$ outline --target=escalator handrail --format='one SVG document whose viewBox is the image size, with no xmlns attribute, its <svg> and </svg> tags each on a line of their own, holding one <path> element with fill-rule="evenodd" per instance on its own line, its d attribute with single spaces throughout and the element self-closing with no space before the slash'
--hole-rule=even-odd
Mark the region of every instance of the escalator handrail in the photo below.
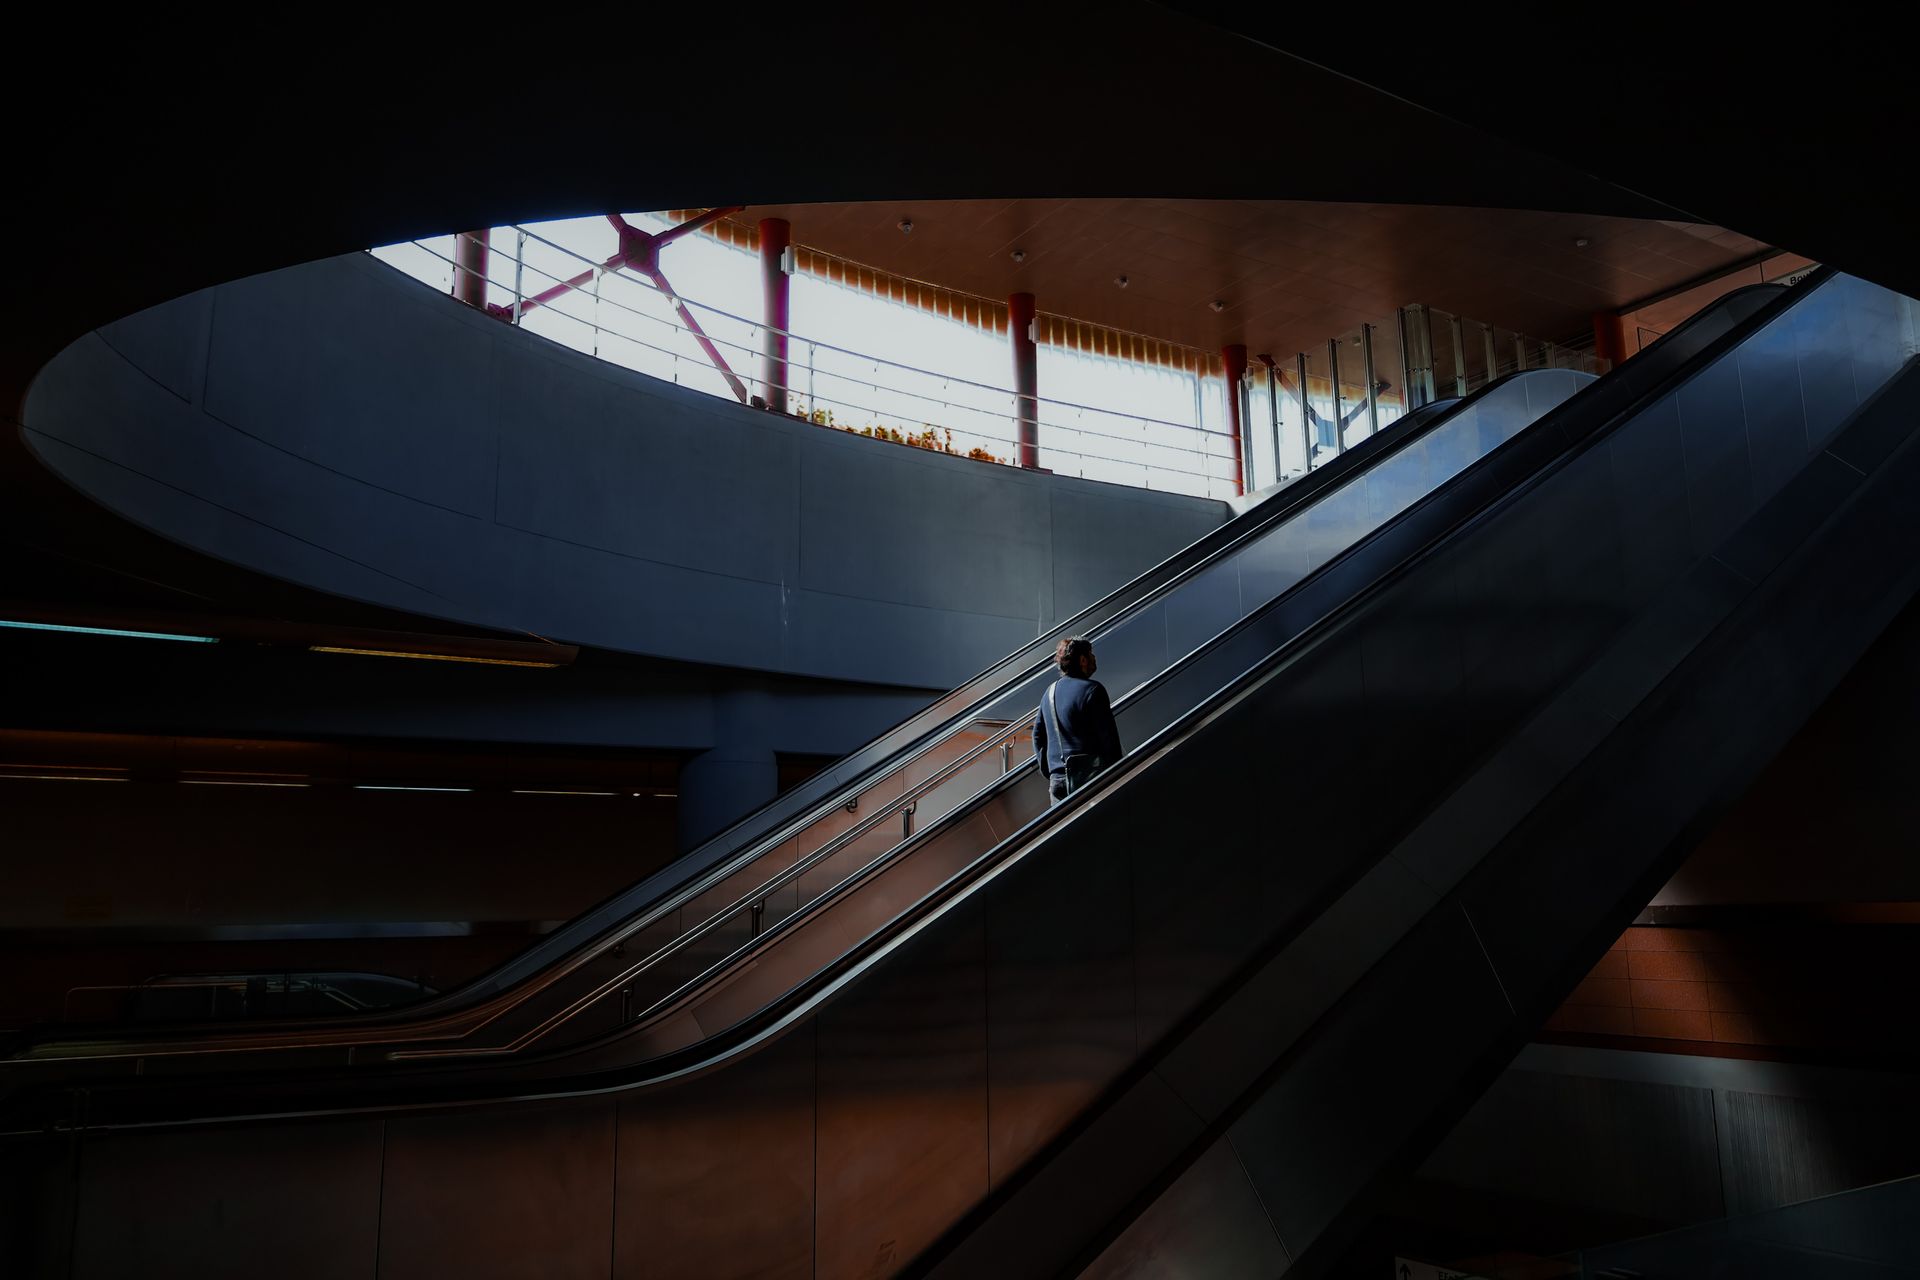
<svg viewBox="0 0 1920 1280">
<path fill-rule="evenodd" d="M 701 988 L 714 982 L 729 969 L 775 942 L 779 934 L 798 926 L 805 916 L 822 909 L 908 852 L 937 833 L 937 827 L 930 827 L 892 849 L 885 851 L 798 911 L 780 921 L 772 930 L 754 938 L 698 975 L 694 976 L 635 1015 L 635 1025 L 676 1005 Z M 1115 703 L 1121 709 L 1175 677 L 1182 668 L 1228 642 L 1243 629 L 1254 624 L 1272 609 L 1282 607 L 1295 592 L 1305 589 L 1315 577 L 1330 570 L 1365 546 L 1393 522 L 1389 522 L 1373 531 L 1264 605 L 1235 622 L 1171 662 L 1163 669 L 1126 692 Z M 945 826 L 962 818 L 996 792 L 1011 784 L 1036 764 L 1029 761 L 986 784 L 979 793 L 941 818 L 939 826 Z M 1739 296 L 1775 296 L 1787 293 L 1785 286 L 1762 284 L 1731 291 L 1710 304 L 1666 336 L 1671 337 L 1679 334 L 1696 320 L 1724 310 L 1727 304 Z M 1594 428 L 1594 432 L 1605 431 L 1608 425 L 1632 417 L 1652 398 L 1665 394 L 1672 379 L 1670 374 L 1651 387 L 1637 388 L 1630 405 L 1607 413 L 1603 422 Z M 1430 502 L 1463 480 L 1473 468 L 1469 467 L 1423 496 L 1415 506 Z M 676 947 L 670 942 L 658 952 L 637 963 L 622 975 L 622 981 L 629 980 Z M 1574 409 L 1577 401 L 1572 398 L 1545 414 L 1529 431 L 1545 426 L 1546 420 Z M 717 914 L 715 918 L 726 918 L 759 895 L 759 890 L 740 897 L 734 905 Z M 1683 361 L 1690 367 L 1696 359 L 1710 359 L 1717 348 L 1711 343 Z M 1001 732 L 1008 733 L 1028 723 L 1034 714 L 1030 712 Z M 1728 334 L 1744 330 L 1754 317 L 1750 316 L 1730 327 Z M 1143 751 L 1164 735 L 1164 730 L 1136 749 Z M 1302 637 L 1318 629 L 1321 624 L 1315 623 Z M 1210 703 L 1223 689 L 1201 701 Z M 409 1057 L 433 1056 L 429 1053 L 403 1055 Z M 1498 447 L 1495 453 L 1511 444 L 1511 439 Z M 1103 777 L 1116 776 L 1110 769 Z M 1636 381 L 1647 381 L 1646 375 Z M 1678 346 L 1669 346 L 1670 353 Z M 1642 368 L 1652 369 L 1651 363 Z"/>
<path fill-rule="evenodd" d="M 1371 465 L 1400 450 L 1459 413 L 1466 411 L 1492 395 L 1504 393 L 1514 382 L 1533 375 L 1567 374 L 1579 376 L 1575 370 L 1524 370 L 1503 377 L 1479 389 L 1470 396 L 1432 403 L 1414 411 L 1388 428 L 1344 452 L 1335 461 L 1349 464 L 1336 471 L 1334 462 L 1315 470 L 1280 493 L 1289 493 L 1310 478 L 1320 479 L 1311 491 L 1298 494 L 1299 500 L 1261 510 L 1263 519 L 1239 531 L 1222 545 L 1175 572 L 1159 587 L 1143 592 L 1101 622 L 1101 629 L 1115 625 L 1150 605 L 1182 582 L 1262 536 L 1276 524 L 1287 521 L 1303 507 L 1310 505 L 1330 490 L 1339 488 L 1351 473 L 1361 469 L 1357 458 Z M 787 828 L 718 872 L 657 899 L 660 906 L 643 909 L 643 915 L 628 926 L 620 929 L 608 941 L 628 936 L 738 871 L 743 866 L 793 833 Z M 1708 304 L 1659 339 L 1640 356 L 1642 371 L 1659 362 L 1656 353 L 1671 352 L 1681 345 L 1681 341 L 1707 319 L 1739 297 L 1785 293 L 1785 287 L 1775 284 L 1757 284 L 1733 290 Z M 1032 712 L 1012 721 L 988 742 L 963 758 L 968 763 L 981 752 L 1007 738 L 1032 719 Z M 1045 667 L 1045 662 L 1035 661 L 974 705 L 990 701 Z M 1128 588 L 1122 588 L 1061 627 L 1060 634 L 1064 634 L 1087 614 L 1127 593 Z M 1117 705 L 1154 688 L 1161 682 L 1157 675 L 1124 694 Z M 1018 654 L 1003 660 L 975 681 L 982 679 L 1026 654 L 1038 651 L 1045 642 L 1037 642 Z M 1168 666 L 1167 672 L 1212 646 L 1211 640 Z M 1189 552 L 1181 552 L 1142 577 L 1158 573 L 1186 556 Z M 751 893 L 717 914 L 723 915 L 754 899 Z M 806 818 L 807 823 L 832 810 L 833 804 L 827 804 Z M 861 826 L 861 831 L 869 830 L 889 815 L 883 814 Z M 900 803 L 910 802 L 913 797 L 908 796 L 888 804 L 888 813 L 895 811 Z M 915 790 L 914 796 L 931 790 L 934 782 L 930 780 Z M 1385 437 L 1391 442 L 1386 446 L 1368 450 L 1368 446 Z M 1239 522 L 1234 521 L 1207 536 L 1212 539 Z M 849 841 L 836 838 L 829 848 L 843 847 Z M 1187 551 L 1201 547 L 1209 539 L 1203 539 Z M 1441 405 L 1451 405 L 1443 412 L 1432 412 Z M 943 779 L 955 770 L 947 769 L 938 776 Z M 670 872 L 682 864 L 677 863 L 660 874 Z M 542 946 L 558 940 L 555 934 Z M 827 854 L 823 851 L 813 861 L 821 860 Z M 1417 429 L 1412 431 L 1399 431 L 1403 426 Z M 963 727 L 968 717 L 958 717 Z M 1237 629 L 1237 625 L 1223 635 Z"/>
<path fill-rule="evenodd" d="M 1426 404 L 1275 492 L 1270 499 L 1218 527 L 1011 654 L 806 782 L 741 818 L 665 868 L 599 904 L 468 988 L 478 998 L 518 981 L 575 947 L 587 947 L 616 921 L 677 890 L 725 857 L 736 841 L 754 844 L 720 878 L 840 806 L 844 794 L 854 791 L 898 757 L 948 735 L 1050 662 L 1058 638 L 1083 632 L 1097 639 L 1100 630 L 1117 624 L 1341 484 L 1353 474 L 1408 445 L 1434 427 L 1521 378 L 1571 370 L 1523 370 L 1495 379 L 1466 397 Z M 1714 311 L 1741 295 L 1783 292 L 1784 285 L 1756 284 L 1729 291 L 1660 337 L 1623 370 L 1637 365 L 1683 339 Z M 842 766 L 885 751 L 846 773 Z M 755 825 L 775 828 L 749 835 Z"/>
<path fill-rule="evenodd" d="M 750 814 L 659 871 L 588 910 L 476 982 L 448 994 L 448 1000 L 476 1001 L 512 986 L 575 951 L 608 945 L 646 925 L 627 927 L 642 911 L 657 920 L 656 903 L 690 900 L 844 804 L 844 799 L 916 749 L 932 746 L 973 723 L 992 703 L 1050 664 L 1058 638 L 1084 631 L 1096 640 L 1102 632 L 1150 606 L 1166 594 L 1376 462 L 1406 446 L 1449 417 L 1520 379 L 1569 370 L 1526 370 L 1505 376 L 1452 404 L 1451 411 L 1425 419 L 1426 405 L 1277 491 L 1269 500 L 1228 522 L 970 680 L 934 704 L 843 759 L 843 764 L 886 746 L 886 755 L 861 765 L 851 777 L 830 778 L 836 766 L 815 777 L 827 780 L 807 799 L 807 782 Z M 750 848 L 721 847 L 755 823 L 769 823 L 773 829 L 747 838 Z M 897 745 L 891 741 L 923 719 L 934 725 Z M 797 807 L 802 811 L 774 819 L 773 813 Z M 957 713 L 942 710 L 965 699 Z M 991 680 L 995 683 L 984 693 L 973 692 Z"/>
<path fill-rule="evenodd" d="M 1640 379 L 1623 404 L 1604 406 L 1590 425 L 1555 443 L 1552 429 L 1595 403 L 1572 398 L 1478 461 L 1483 462 L 1506 453 L 1509 464 L 1531 469 L 1493 496 L 1469 501 L 1469 510 L 1446 522 L 1323 616 L 1194 705 L 1094 779 L 1066 805 L 1048 807 L 958 871 L 876 936 L 805 981 L 777 1005 L 742 1022 L 737 1038 L 727 1031 L 662 1060 L 634 1065 L 662 1079 L 713 1066 L 801 1016 L 854 973 L 922 928 L 983 872 L 1024 851 L 1091 798 L 1121 784 L 1145 765 L 1182 745 L 1203 724 L 1311 648 L 1326 641 L 1344 623 L 1450 539 L 1512 507 L 1587 448 L 1691 380 L 1840 273 L 1824 267 L 1793 288 L 1764 283 L 1728 292 L 1691 319 L 1698 319 L 1742 296 L 1775 295 L 1773 299 L 1682 360 L 1679 368 Z M 723 963 L 728 967 L 751 961 L 799 922 L 853 891 L 943 828 L 961 820 L 1032 767 L 1032 761 L 998 779 L 915 839 L 883 854 Z M 1399 524 L 1390 520 L 1228 630 L 1240 629 L 1320 576 L 1362 559 L 1362 552 Z M 1440 507 L 1466 486 L 1486 479 L 1476 463 L 1436 487 L 1401 515 Z M 1148 688 L 1222 641 L 1224 632 L 1138 688 Z M 718 965 L 676 993 L 681 999 L 725 976 Z M 1551 457 L 1537 464 L 1521 458 L 1513 446 L 1524 440 Z M 592 1047 L 580 1044 L 554 1052 L 559 1059 Z M 641 1024 L 637 1021 L 600 1039 L 612 1041 Z M 708 1052 L 724 1040 L 735 1040 L 731 1048 Z M 1677 337 L 1691 321 L 1664 336 Z"/>
<path fill-rule="evenodd" d="M 1665 374 L 1645 376 L 1623 395 L 1573 398 L 1424 496 L 1399 517 L 1381 526 L 1270 603 L 1272 608 L 1315 577 L 1359 563 L 1361 573 L 1373 568 L 1359 551 L 1384 541 L 1389 531 L 1410 529 L 1418 544 L 1401 552 L 1320 618 L 1180 715 L 1099 778 L 1071 805 L 1048 808 L 980 854 L 875 934 L 800 981 L 787 994 L 727 1029 L 658 1059 L 618 1065 L 581 1080 L 580 1088 L 629 1088 L 703 1072 L 777 1034 L 936 918 L 975 882 L 1036 844 L 1059 821 L 1177 747 L 1202 726 L 1333 632 L 1449 540 L 1510 508 L 1615 428 L 1717 363 L 1721 357 L 1839 275 L 1823 268 L 1793 290 L 1758 308 Z M 501 1094 L 497 1085 L 512 1080 L 517 1065 L 578 1055 L 632 1031 L 634 1023 L 597 1041 L 493 1065 L 493 1071 L 466 1069 L 453 1084 L 421 1074 L 400 1083 L 402 1092 L 428 1087 L 492 1102 L 514 1096 L 551 1096 L 574 1091 L 573 1082 L 542 1076 L 535 1094 Z M 1489 495 L 1470 495 L 1461 513 L 1447 510 L 1466 485 L 1496 483 L 1482 463 L 1502 458 L 1501 470 L 1521 473 Z M 940 826 L 959 820 L 1017 775 L 1010 774 L 949 814 Z M 821 899 L 838 898 L 881 869 L 876 863 L 850 878 Z M 1567 419 L 1598 403 L 1594 421 L 1565 429 Z M 432 1102 L 381 1103 L 382 1108 L 453 1104 L 437 1094 Z M 394 1083 L 367 1079 L 352 1087 L 392 1088 Z M 1735 296 L 1730 294 L 1710 306 L 1723 306 Z M 1430 517 L 1408 525 L 1407 516 Z"/>
<path fill-rule="evenodd" d="M 204 1037 L 209 1046 L 269 1048 L 342 1042 L 356 1032 L 369 1032 L 366 1043 L 412 1038 L 451 1038 L 485 1025 L 597 955 L 635 935 L 741 871 L 794 833 L 843 804 L 844 790 L 802 819 L 720 865 L 666 890 L 577 945 L 562 946 L 563 927 L 489 975 L 520 963 L 538 983 L 500 982 L 488 989 L 485 978 L 434 998 L 395 1009 L 317 1022 L 293 1020 L 257 1022 L 244 1027 L 181 1024 L 167 1031 L 168 1038 Z M 1135 615 L 1204 570 L 1260 538 L 1375 462 L 1395 454 L 1467 407 L 1509 392 L 1522 380 L 1571 370 L 1527 370 L 1500 378 L 1466 397 L 1423 407 L 1295 482 L 1265 503 L 1212 533 L 1149 573 L 1162 571 L 1201 548 L 1205 551 L 1150 590 L 1140 592 L 1103 620 L 1095 635 Z M 1028 725 L 1031 712 L 1018 717 L 902 797 L 891 797 L 879 812 L 805 859 L 810 866 L 846 845 Z M 968 709 L 977 711 L 1047 665 L 1036 660 Z M 58 1051 L 64 1038 L 29 1033 L 15 1052 Z M 595 908 L 596 913 L 643 891 L 649 884 L 684 867 L 684 859 Z M 755 898 L 750 894 L 721 908 L 694 930 L 703 933 Z M 109 1027 L 85 1041 L 100 1056 L 108 1056 L 115 1038 Z M 934 739 L 944 741 L 979 718 L 963 714 Z M 1158 683 L 1152 678 L 1121 697 L 1119 706 Z M 495 1002 L 502 1008 L 474 1022 L 475 1008 Z M 675 938 L 643 960 L 678 950 Z M 151 1044 L 152 1031 L 142 1027 L 141 1042 Z M 626 978 L 643 966 L 637 962 L 621 975 Z M 519 985 L 513 1000 L 498 998 Z M 577 918 L 570 929 L 577 934 L 584 918 Z M 1129 593 L 1124 587 L 1101 603 Z M 563 954 L 548 960 L 543 955 L 557 950 Z M 1002 668 L 1022 655 L 997 663 Z M 751 894 L 773 891 L 764 885 Z"/>
<path fill-rule="evenodd" d="M 1310 581 L 1342 561 L 1353 549 L 1348 550 L 1283 593 L 1272 602 L 1225 630 L 1220 634 L 1168 666 L 1165 670 L 1123 695 L 1123 702 L 1151 690 L 1197 656 L 1222 643 L 1269 609 L 1277 606 L 1295 591 L 1300 590 Z M 1671 342 L 1682 334 L 1694 328 L 1696 323 L 1704 317 L 1724 309 L 1733 299 L 1741 294 L 1763 291 L 1774 293 L 1785 292 L 1778 286 L 1755 286 L 1748 289 L 1736 291 L 1711 304 L 1695 317 L 1676 329 L 1653 348 L 1649 348 L 1649 355 L 1663 347 L 1669 352 L 1674 351 L 1679 344 Z M 848 880 L 859 879 L 872 867 L 892 861 L 895 853 L 902 852 L 910 846 L 917 846 L 921 840 L 940 828 L 936 826 L 929 828 L 909 841 L 904 842 L 893 851 L 879 855 L 876 860 L 851 875 Z M 1635 383 L 1654 382 L 1654 387 L 1635 393 L 1635 401 L 1645 396 L 1658 393 L 1671 376 L 1648 372 L 1635 379 Z M 1576 404 L 1591 403 L 1584 393 L 1599 384 L 1591 383 L 1583 392 L 1549 412 L 1538 426 L 1571 410 Z M 275 1046 L 259 1038 L 271 1032 L 280 1031 L 291 1034 L 295 1029 L 286 1025 L 278 1028 L 265 1025 L 258 1025 L 249 1029 L 256 1034 L 248 1038 L 253 1041 L 252 1047 L 266 1048 Z M 1011 771 L 983 788 L 981 796 L 989 794 L 1024 771 L 1027 766 L 1023 764 L 1020 770 Z M 990 749 L 991 745 L 1017 729 L 1022 722 L 1016 721 L 1006 726 L 997 737 L 970 754 L 970 758 L 977 758 L 978 752 Z M 333 1020 L 325 1026 L 325 1030 L 336 1034 L 327 1037 L 328 1040 L 339 1041 L 340 1037 L 352 1029 L 344 1025 L 342 1020 Z M 1470 473 L 1473 468 L 1469 468 L 1460 475 L 1454 477 L 1430 494 L 1421 499 L 1421 503 L 1429 502 L 1438 494 L 1446 491 L 1452 486 L 1460 482 L 1462 477 Z M 666 948 L 637 963 L 622 976 L 623 980 L 650 964 L 660 955 L 666 954 Z M 740 905 L 753 900 L 753 893 L 737 899 L 735 903 L 715 914 L 717 918 L 727 916 L 738 910 Z M 974 805 L 971 800 L 956 808 L 953 813 L 943 816 L 940 826 L 954 820 Z M 1480 396 L 1510 382 L 1511 378 L 1502 380 L 1461 404 L 1461 409 L 1479 400 Z M 414 1024 L 417 1032 L 419 1021 L 420 1006 L 416 1005 L 409 1009 L 396 1011 L 396 1015 L 415 1015 L 408 1020 Z M 1631 406 L 1606 414 L 1606 421 L 1613 421 L 1623 414 L 1633 412 Z M 1356 546 L 1363 545 L 1391 525 L 1392 521 L 1373 531 Z M 1647 359 L 1642 366 L 1643 370 L 1651 371 L 1662 364 L 1660 360 Z M 1742 330 L 1747 321 L 1736 323 L 1729 332 Z M 1690 364 L 1694 356 L 1688 355 L 1682 357 L 1683 364 Z M 1262 521 L 1259 528 L 1263 531 L 1271 525 L 1271 521 Z M 704 981 L 713 970 L 709 970 L 694 981 Z M 181 1035 L 193 1035 L 193 1029 L 182 1029 Z M 1298 510 L 1297 504 L 1289 504 L 1289 510 Z M 1449 412 L 1442 420 L 1454 416 Z M 1550 371 L 1528 371 L 1536 374 Z M 372 1020 L 357 1020 L 364 1024 Z M 312 1043 L 312 1041 L 298 1041 L 298 1043 Z M 1531 430 L 1520 434 L 1525 435 L 1531 434 Z M 722 963 L 731 963 L 731 957 Z M 383 1035 L 377 1039 L 389 1039 Z M 1568 373 L 1572 371 L 1551 371 Z M 283 1043 L 296 1043 L 290 1040 Z M 44 1046 L 51 1049 L 56 1046 Z M 882 818 L 887 815 L 883 811 Z"/>
</svg>

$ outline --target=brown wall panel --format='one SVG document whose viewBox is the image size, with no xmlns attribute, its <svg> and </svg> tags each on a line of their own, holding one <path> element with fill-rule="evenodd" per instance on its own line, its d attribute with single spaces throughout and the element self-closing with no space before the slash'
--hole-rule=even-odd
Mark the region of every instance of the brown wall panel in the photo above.
<svg viewBox="0 0 1920 1280">
<path fill-rule="evenodd" d="M 611 1274 L 615 1103 L 598 1098 L 576 1102 L 495 1108 L 477 1112 L 396 1119 L 389 1126 L 380 1221 L 379 1274 L 382 1280 L 459 1276 L 468 1278 L 540 1276 L 549 1280 L 602 1280 Z"/>
<path fill-rule="evenodd" d="M 614 1275 L 649 1280 L 763 1280 L 809 1276 L 813 1273 L 815 1029 L 810 1021 L 745 1063 L 675 1088 L 626 1096 L 619 1103 Z"/>
<path fill-rule="evenodd" d="M 988 1128 L 983 923 L 977 909 L 971 907 L 914 940 L 844 1000 L 818 1014 L 819 1090 L 816 1275 L 830 1279 L 891 1275 L 988 1191 Z"/>
</svg>

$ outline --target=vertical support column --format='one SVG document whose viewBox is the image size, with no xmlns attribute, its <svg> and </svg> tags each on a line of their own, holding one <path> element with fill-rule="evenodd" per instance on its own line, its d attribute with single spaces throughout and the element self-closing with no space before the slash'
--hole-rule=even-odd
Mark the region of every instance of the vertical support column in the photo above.
<svg viewBox="0 0 1920 1280">
<path fill-rule="evenodd" d="M 1253 358 L 1264 367 L 1268 383 L 1271 443 L 1273 452 L 1276 484 L 1285 478 L 1281 446 L 1281 419 L 1277 367 L 1273 355 L 1260 353 Z"/>
<path fill-rule="evenodd" d="M 776 716 L 771 694 L 752 687 L 720 689 L 713 692 L 711 747 L 682 764 L 678 778 L 677 826 L 680 849 L 684 852 L 771 800 L 777 795 L 777 762 L 770 743 Z"/>
<path fill-rule="evenodd" d="M 1222 347 L 1221 352 L 1226 380 L 1228 421 L 1231 434 L 1236 496 L 1242 496 L 1253 487 L 1249 477 L 1251 449 L 1247 447 L 1245 404 L 1243 384 L 1247 372 L 1248 352 L 1244 344 L 1230 344 Z"/>
<path fill-rule="evenodd" d="M 1463 327 L 1461 318 L 1456 314 L 1451 319 L 1451 331 L 1455 368 L 1455 396 L 1463 398 L 1467 395 L 1468 381 L 1467 368 L 1465 360 Z"/>
<path fill-rule="evenodd" d="M 1035 297 L 1030 293 L 1016 293 L 1009 296 L 1009 333 L 1012 353 L 1019 466 L 1028 469 L 1037 468 L 1037 338 Z"/>
<path fill-rule="evenodd" d="M 1307 357 L 1303 352 L 1296 355 L 1296 392 L 1303 438 L 1305 469 L 1309 473 L 1314 467 L 1315 434 L 1312 426 L 1307 387 Z"/>
<path fill-rule="evenodd" d="M 790 224 L 786 219 L 762 218 L 758 224 L 763 290 L 762 394 L 769 409 L 779 413 L 787 413 L 789 380 L 788 367 L 790 317 L 787 260 L 791 236 Z"/>
<path fill-rule="evenodd" d="M 1435 360 L 1430 309 L 1422 303 L 1419 307 L 1419 325 L 1416 337 L 1421 347 L 1421 362 L 1423 389 L 1423 404 L 1432 403 L 1437 397 L 1437 388 L 1435 378 Z"/>
<path fill-rule="evenodd" d="M 1337 338 L 1330 338 L 1327 343 L 1330 387 L 1330 397 L 1334 450 L 1336 457 L 1344 451 L 1343 408 L 1340 385 L 1339 364 L 1339 342 Z"/>
<path fill-rule="evenodd" d="M 514 298 L 511 313 L 511 323 L 517 327 L 521 321 L 524 297 L 523 284 L 523 274 L 527 233 L 523 227 L 516 227 L 516 235 L 513 290 Z"/>
<path fill-rule="evenodd" d="M 1592 317 L 1596 355 L 1616 367 L 1628 358 L 1630 353 L 1627 346 L 1625 321 L 1620 315 L 1607 312 L 1595 312 Z"/>
<path fill-rule="evenodd" d="M 484 310 L 487 302 L 487 279 L 490 248 L 490 229 L 457 233 L 455 240 L 453 286 L 452 293 L 456 299 L 470 306 Z"/>
<path fill-rule="evenodd" d="M 1376 369 L 1373 345 L 1373 326 L 1364 323 L 1361 327 L 1362 337 L 1364 372 L 1369 420 L 1369 436 L 1377 434 L 1380 428 L 1378 406 Z"/>
<path fill-rule="evenodd" d="M 1420 382 L 1415 363 L 1415 355 L 1409 333 L 1407 306 L 1396 309 L 1395 316 L 1398 342 L 1400 351 L 1403 388 L 1402 396 L 1406 412 L 1410 413 L 1424 404 L 1420 396 Z"/>
</svg>

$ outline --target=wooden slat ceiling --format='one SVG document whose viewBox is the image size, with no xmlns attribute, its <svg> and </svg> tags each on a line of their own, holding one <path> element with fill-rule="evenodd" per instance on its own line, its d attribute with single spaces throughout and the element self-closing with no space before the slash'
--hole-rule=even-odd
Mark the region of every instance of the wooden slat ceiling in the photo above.
<svg viewBox="0 0 1920 1280">
<path fill-rule="evenodd" d="M 1289 355 L 1414 301 L 1551 340 L 1590 336 L 1592 312 L 1617 310 L 1763 252 L 1763 243 L 1716 227 L 1589 215 L 1389 204 L 1133 199 L 1045 199 L 753 206 L 732 220 L 748 229 L 761 217 L 787 217 L 795 243 L 900 276 L 1003 301 L 1010 292 L 1034 292 L 1040 311 L 1211 351 L 1242 341 L 1253 351 Z M 806 332 L 805 316 L 794 317 L 795 330 Z"/>
</svg>

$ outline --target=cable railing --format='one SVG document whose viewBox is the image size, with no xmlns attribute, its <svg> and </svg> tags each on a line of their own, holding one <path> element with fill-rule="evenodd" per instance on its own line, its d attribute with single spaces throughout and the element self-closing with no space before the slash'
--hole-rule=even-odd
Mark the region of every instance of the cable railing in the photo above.
<svg viewBox="0 0 1920 1280">
<path fill-rule="evenodd" d="M 777 328 L 680 294 L 668 295 L 644 279 L 622 275 L 620 284 L 697 310 L 703 320 L 724 322 L 703 334 L 728 360 L 733 377 L 764 404 L 783 391 L 793 418 L 995 462 L 1012 462 L 1018 451 L 1019 398 L 1013 389 L 910 365 Z M 512 299 L 497 310 L 527 327 L 535 317 L 554 317 L 574 327 L 570 334 L 542 334 L 577 350 L 682 384 L 729 395 L 730 389 L 687 325 L 602 291 L 602 264 L 525 228 L 516 227 L 512 253 L 493 250 L 490 285 Z M 1137 412 L 1041 397 L 1034 412 L 1042 469 L 1088 478 L 1207 497 L 1227 497 L 1234 492 L 1231 433 Z M 570 278 L 528 259 L 527 244 L 541 246 L 597 273 L 589 283 L 523 312 L 524 300 Z M 787 338 L 785 382 L 770 382 L 759 367 L 768 339 Z M 393 266 L 392 249 L 409 248 L 448 271 L 466 271 L 452 256 L 427 241 L 411 241 L 382 250 Z M 512 274 L 512 285 L 503 284 L 503 257 Z M 653 361 L 619 356 L 649 354 Z"/>
<path fill-rule="evenodd" d="M 1227 396 L 1238 397 L 1242 437 L 1205 425 L 1197 381 L 1193 422 L 1043 396 L 1023 404 L 1015 389 L 868 353 L 775 326 L 665 289 L 641 274 L 626 274 L 525 226 L 512 226 L 510 244 L 489 247 L 483 287 L 498 298 L 487 310 L 565 346 L 669 381 L 766 407 L 786 403 L 788 416 L 821 426 L 1007 466 L 1020 458 L 1022 417 L 1032 422 L 1041 470 L 1212 499 L 1291 482 L 1426 403 L 1469 394 L 1510 373 L 1557 367 L 1598 374 L 1609 366 L 1590 354 L 1418 304 L 1330 339 L 1316 350 L 1254 364 Z M 475 271 L 454 256 L 459 236 L 449 236 L 447 251 L 420 239 L 375 251 L 402 271 L 446 286 Z M 778 361 L 762 364 L 771 346 L 786 347 Z M 769 367 L 786 371 L 779 382 L 768 378 Z M 418 254 L 410 265 L 397 250 Z"/>
</svg>

